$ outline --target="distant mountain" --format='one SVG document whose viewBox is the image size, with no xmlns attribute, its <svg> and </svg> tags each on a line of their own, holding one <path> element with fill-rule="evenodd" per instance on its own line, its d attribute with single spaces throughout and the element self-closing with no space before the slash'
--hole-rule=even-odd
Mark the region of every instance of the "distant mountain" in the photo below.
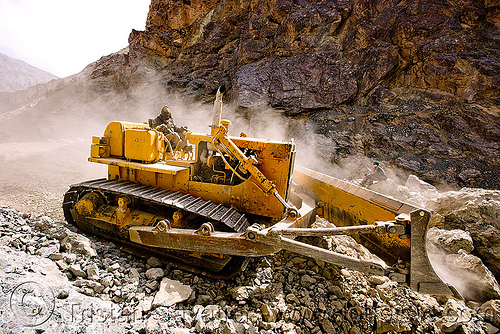
<svg viewBox="0 0 500 334">
<path fill-rule="evenodd" d="M 15 59 L 0 53 L 0 91 L 15 91 L 22 90 L 40 83 L 48 82 L 53 79 L 57 79 L 58 77 L 48 72 L 44 71 L 32 66 L 21 60 Z"/>
</svg>

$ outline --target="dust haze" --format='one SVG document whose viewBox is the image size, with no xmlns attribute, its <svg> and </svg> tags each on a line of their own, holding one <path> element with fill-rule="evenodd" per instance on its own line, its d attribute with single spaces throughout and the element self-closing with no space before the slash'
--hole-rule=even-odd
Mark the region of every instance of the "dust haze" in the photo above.
<svg viewBox="0 0 500 334">
<path fill-rule="evenodd" d="M 81 83 L 77 84 L 66 84 L 63 89 L 54 89 L 46 93 L 47 97 L 34 99 L 29 96 L 15 108 L 8 108 L 0 102 L 0 160 L 2 167 L 0 177 L 0 205 L 6 205 L 37 214 L 46 214 L 59 219 L 63 218 L 60 202 L 69 185 L 90 179 L 106 177 L 106 166 L 87 162 L 92 136 L 101 136 L 109 122 L 115 120 L 120 121 L 143 122 L 158 115 L 163 105 L 168 105 L 177 125 L 185 125 L 193 132 L 209 133 L 212 116 L 213 104 L 188 102 L 179 95 L 166 93 L 166 88 L 157 83 L 138 87 L 133 91 L 121 94 L 109 92 L 96 92 Z M 229 102 L 224 104 L 222 117 L 231 120 L 229 135 L 237 136 L 244 131 L 249 137 L 288 141 L 293 139 L 297 145 L 297 164 L 342 179 L 351 180 L 363 178 L 372 162 L 364 156 L 355 156 L 331 163 L 336 148 L 330 139 L 315 133 L 313 124 L 307 119 L 290 119 L 274 109 L 238 110 Z"/>
<path fill-rule="evenodd" d="M 16 109 L 0 113 L 0 204 L 37 215 L 47 215 L 59 220 L 63 219 L 61 205 L 64 194 L 70 185 L 86 180 L 107 177 L 107 166 L 87 162 L 92 136 L 102 136 L 107 124 L 113 120 L 137 122 L 144 122 L 158 115 L 163 105 L 168 105 L 177 125 L 186 126 L 193 132 L 209 133 L 213 107 L 212 103 L 188 103 L 178 95 L 166 94 L 164 88 L 154 85 L 138 88 L 135 92 L 126 94 L 103 93 L 93 97 L 86 95 L 71 87 L 52 93 L 50 97 L 21 105 Z M 372 161 L 364 156 L 353 156 L 333 163 L 330 157 L 336 148 L 331 139 L 315 133 L 313 124 L 306 119 L 291 119 L 272 109 L 248 110 L 237 110 L 229 102 L 223 106 L 223 118 L 231 120 L 229 135 L 237 136 L 244 131 L 249 137 L 288 141 L 293 139 L 297 145 L 297 164 L 341 179 L 350 180 L 361 179 L 369 170 Z M 407 175 L 403 172 L 386 168 L 386 172 L 396 186 L 405 184 Z M 403 200 L 410 200 L 409 191 L 405 194 L 399 193 L 387 194 Z M 440 274 L 446 279 L 452 279 L 454 275 L 440 269 Z M 434 194 L 419 192 L 420 196 L 431 200 Z"/>
</svg>

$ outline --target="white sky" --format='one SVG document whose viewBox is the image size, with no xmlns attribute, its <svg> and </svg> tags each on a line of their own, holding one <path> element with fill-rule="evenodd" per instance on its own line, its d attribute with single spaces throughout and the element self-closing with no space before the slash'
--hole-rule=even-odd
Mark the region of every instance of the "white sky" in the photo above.
<svg viewBox="0 0 500 334">
<path fill-rule="evenodd" d="M 21 59 L 31 65 L 52 73 L 60 77 L 65 77 L 80 72 L 85 66 L 101 57 L 117 51 L 128 45 L 128 36 L 132 29 L 144 30 L 149 8 L 150 0 L 0 0 L 0 52 L 14 58 Z"/>
</svg>

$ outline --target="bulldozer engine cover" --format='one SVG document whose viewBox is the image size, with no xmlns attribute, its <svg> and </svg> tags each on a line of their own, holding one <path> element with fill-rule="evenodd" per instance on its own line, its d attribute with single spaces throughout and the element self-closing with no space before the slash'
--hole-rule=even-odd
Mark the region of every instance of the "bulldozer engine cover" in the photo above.
<svg viewBox="0 0 500 334">
<path fill-rule="evenodd" d="M 124 132 L 124 155 L 126 159 L 150 163 L 156 162 L 162 158 L 162 152 L 161 148 L 162 142 L 160 134 L 157 131 L 145 129 L 126 129 Z"/>
</svg>

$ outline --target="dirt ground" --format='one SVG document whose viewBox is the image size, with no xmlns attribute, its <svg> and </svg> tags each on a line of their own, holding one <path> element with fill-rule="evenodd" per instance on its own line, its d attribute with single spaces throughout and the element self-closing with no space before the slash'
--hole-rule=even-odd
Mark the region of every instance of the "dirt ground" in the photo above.
<svg viewBox="0 0 500 334">
<path fill-rule="evenodd" d="M 23 212 L 28 212 L 37 216 L 45 215 L 58 220 L 63 219 L 62 206 L 63 195 L 71 184 L 91 179 L 105 177 L 107 172 L 105 166 L 91 163 L 87 161 L 90 149 L 90 140 L 80 139 L 65 139 L 49 140 L 36 142 L 0 143 L 0 205 L 12 207 Z"/>
</svg>

